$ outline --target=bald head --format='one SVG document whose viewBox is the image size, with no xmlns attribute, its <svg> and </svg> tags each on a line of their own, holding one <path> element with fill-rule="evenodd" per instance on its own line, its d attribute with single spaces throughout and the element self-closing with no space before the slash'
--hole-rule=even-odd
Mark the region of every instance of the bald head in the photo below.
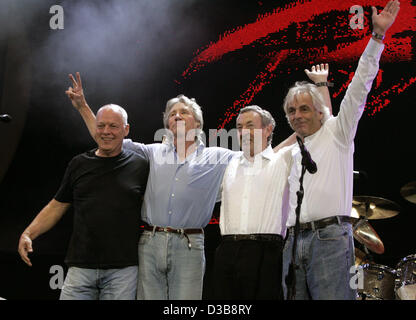
<svg viewBox="0 0 416 320">
<path fill-rule="evenodd" d="M 127 113 L 123 108 L 117 105 L 111 104 L 102 107 L 98 110 L 96 118 L 96 128 L 95 139 L 98 145 L 98 149 L 96 153 L 98 156 L 107 157 L 117 156 L 122 150 L 123 139 L 129 134 L 129 126 L 127 123 Z"/>
<path fill-rule="evenodd" d="M 108 104 L 103 106 L 97 111 L 97 118 L 99 114 L 99 113 L 103 111 L 104 110 L 112 110 L 113 112 L 118 113 L 121 115 L 124 126 L 128 124 L 128 116 L 126 111 L 125 110 L 125 109 L 118 105 L 114 104 Z"/>
</svg>

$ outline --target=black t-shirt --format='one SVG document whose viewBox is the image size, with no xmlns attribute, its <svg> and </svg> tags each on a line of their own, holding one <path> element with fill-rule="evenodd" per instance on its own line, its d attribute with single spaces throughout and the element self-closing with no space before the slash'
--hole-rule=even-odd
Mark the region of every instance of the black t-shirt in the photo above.
<svg viewBox="0 0 416 320">
<path fill-rule="evenodd" d="M 73 158 L 69 164 L 59 190 L 55 196 L 56 201 L 73 204 L 74 212 L 73 231 L 65 261 L 68 266 L 87 268 L 99 268 L 103 269 L 124 267 L 138 264 L 137 246 L 139 233 L 140 213 L 143 195 L 146 188 L 149 166 L 146 157 L 125 149 L 118 156 L 106 158 L 95 156 L 96 148 Z"/>
</svg>

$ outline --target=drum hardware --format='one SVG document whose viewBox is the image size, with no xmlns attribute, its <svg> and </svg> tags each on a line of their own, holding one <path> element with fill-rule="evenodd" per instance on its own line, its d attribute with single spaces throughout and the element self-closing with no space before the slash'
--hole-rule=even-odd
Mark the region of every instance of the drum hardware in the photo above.
<svg viewBox="0 0 416 320">
<path fill-rule="evenodd" d="M 378 254 L 384 253 L 384 245 L 377 233 L 367 220 L 369 219 L 376 219 L 386 218 L 387 216 L 392 214 L 391 209 L 387 215 L 386 210 L 386 204 L 390 201 L 380 198 L 364 196 L 357 196 L 353 198 L 353 204 L 351 215 L 355 220 L 353 224 L 353 236 L 359 243 L 363 244 L 365 249 L 367 248 Z"/>
<path fill-rule="evenodd" d="M 357 266 L 366 264 L 370 263 L 370 261 L 368 255 L 361 250 L 356 247 L 355 248 L 355 265 Z M 368 253 L 368 250 L 367 251 Z"/>
<path fill-rule="evenodd" d="M 372 251 L 378 254 L 384 253 L 384 247 L 383 243 L 378 235 L 366 219 L 360 219 L 354 223 L 353 228 L 353 235 L 356 240 Z"/>
<path fill-rule="evenodd" d="M 380 219 L 384 219 L 393 217 L 397 215 L 400 211 L 400 207 L 394 202 L 383 198 L 370 196 L 354 196 L 352 203 L 352 215 L 362 217 L 367 220 Z"/>
<path fill-rule="evenodd" d="M 401 300 L 416 300 L 416 254 L 412 254 L 400 260 L 396 266 L 396 270 L 397 276 L 395 283 L 395 287 L 396 297 Z"/>
<path fill-rule="evenodd" d="M 384 246 L 380 238 L 367 220 L 386 219 L 396 216 L 400 212 L 400 208 L 396 203 L 389 200 L 378 197 L 368 196 L 353 196 L 351 217 L 357 219 L 353 223 L 353 231 L 354 237 L 362 247 L 363 250 L 355 248 L 355 263 L 363 278 L 362 287 L 357 289 L 358 297 L 359 300 L 392 300 L 396 299 L 407 300 L 416 300 L 416 254 L 408 256 L 400 260 L 395 269 L 383 265 L 375 264 L 369 250 L 377 254 L 384 254 Z M 416 181 L 407 184 L 401 188 L 401 195 L 410 202 L 416 203 Z"/>
<path fill-rule="evenodd" d="M 395 300 L 395 288 L 396 272 L 395 270 L 383 265 L 373 264 L 366 264 L 358 267 L 359 271 L 358 272 L 362 274 L 363 278 L 363 287 L 357 289 L 358 295 L 358 300 Z"/>
</svg>

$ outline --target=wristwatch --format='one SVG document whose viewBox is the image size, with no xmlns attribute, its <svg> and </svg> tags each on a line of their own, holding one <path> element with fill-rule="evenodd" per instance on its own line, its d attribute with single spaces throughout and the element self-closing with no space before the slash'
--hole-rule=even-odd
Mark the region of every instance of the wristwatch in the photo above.
<svg viewBox="0 0 416 320">
<path fill-rule="evenodd" d="M 328 82 L 319 82 L 314 84 L 318 87 L 324 86 L 331 87 L 335 86 L 334 85 L 334 83 L 330 82 L 326 81 Z"/>
<path fill-rule="evenodd" d="M 373 31 L 372 34 L 373 37 L 379 40 L 383 40 L 385 37 L 386 36 L 377 33 Z"/>
</svg>

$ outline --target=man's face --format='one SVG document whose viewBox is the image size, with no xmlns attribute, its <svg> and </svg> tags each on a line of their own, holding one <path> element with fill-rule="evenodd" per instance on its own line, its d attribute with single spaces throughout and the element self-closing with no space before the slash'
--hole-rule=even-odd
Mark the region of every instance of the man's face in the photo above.
<svg viewBox="0 0 416 320">
<path fill-rule="evenodd" d="M 98 146 L 98 155 L 103 156 L 109 157 L 118 155 L 121 152 L 123 139 L 128 135 L 129 129 L 129 125 L 124 125 L 123 119 L 121 114 L 111 109 L 102 109 L 97 113 L 96 120 L 96 133 L 95 138 L 97 142 Z"/>
<path fill-rule="evenodd" d="M 168 127 L 172 132 L 175 138 L 179 138 L 183 139 L 188 138 L 186 139 L 190 141 L 194 141 L 194 135 L 190 136 L 187 135 L 190 130 L 194 130 L 198 128 L 200 124 L 195 118 L 191 108 L 180 102 L 177 102 L 171 109 L 169 113 L 168 120 Z"/>
<path fill-rule="evenodd" d="M 319 130 L 321 126 L 321 121 L 323 117 L 323 114 L 315 109 L 310 95 L 306 93 L 297 95 L 289 105 L 288 110 L 288 115 L 289 121 L 292 127 L 300 137 L 306 137 L 313 134 Z"/>
<path fill-rule="evenodd" d="M 251 158 L 256 154 L 261 152 L 268 146 L 267 139 L 270 134 L 272 130 L 271 125 L 263 128 L 262 123 L 262 119 L 260 114 L 254 111 L 248 111 L 239 115 L 237 119 L 237 127 L 240 145 L 244 153 L 246 154 L 250 153 Z"/>
</svg>

